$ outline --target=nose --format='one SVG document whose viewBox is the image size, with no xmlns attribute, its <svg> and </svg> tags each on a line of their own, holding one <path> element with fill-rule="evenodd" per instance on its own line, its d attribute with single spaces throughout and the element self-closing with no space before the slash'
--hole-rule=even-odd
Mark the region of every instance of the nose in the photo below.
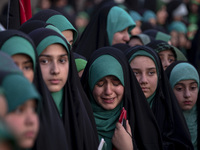
<svg viewBox="0 0 200 150">
<path fill-rule="evenodd" d="M 163 59 L 165 60 L 162 60 L 162 63 L 164 70 L 170 65 L 170 63 L 167 59 Z"/>
<path fill-rule="evenodd" d="M 127 42 L 130 40 L 130 36 L 129 35 L 128 30 L 125 30 L 123 38 L 124 41 Z"/>
<path fill-rule="evenodd" d="M 51 67 L 50 73 L 55 75 L 58 74 L 59 74 L 60 70 L 58 64 L 56 62 L 52 62 Z"/>
<path fill-rule="evenodd" d="M 184 95 L 185 98 L 189 98 L 191 95 L 190 90 L 187 88 L 186 87 L 184 94 Z"/>
<path fill-rule="evenodd" d="M 38 117 L 35 111 L 33 110 L 28 110 L 26 113 L 26 120 L 25 121 L 26 125 L 32 125 L 40 123 L 39 122 Z"/>
<path fill-rule="evenodd" d="M 141 74 L 139 81 L 140 84 L 147 84 L 148 82 L 147 78 L 145 74 Z"/>
<path fill-rule="evenodd" d="M 111 95 L 112 93 L 112 85 L 110 84 L 106 84 L 105 87 L 105 95 Z"/>
</svg>

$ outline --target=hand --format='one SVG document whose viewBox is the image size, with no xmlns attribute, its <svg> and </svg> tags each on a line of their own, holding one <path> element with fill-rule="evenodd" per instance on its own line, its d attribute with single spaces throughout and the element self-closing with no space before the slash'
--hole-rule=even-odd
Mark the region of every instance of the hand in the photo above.
<svg viewBox="0 0 200 150">
<path fill-rule="evenodd" d="M 119 150 L 133 150 L 132 136 L 131 131 L 130 125 L 129 124 L 127 119 L 126 122 L 126 131 L 125 128 L 120 124 L 122 123 L 117 122 L 113 137 L 112 138 L 112 142 L 115 148 Z"/>
</svg>

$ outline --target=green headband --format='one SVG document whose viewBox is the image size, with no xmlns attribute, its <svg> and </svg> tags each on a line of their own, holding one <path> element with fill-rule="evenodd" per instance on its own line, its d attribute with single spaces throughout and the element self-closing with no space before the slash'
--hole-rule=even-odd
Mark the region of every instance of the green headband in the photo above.
<svg viewBox="0 0 200 150">
<path fill-rule="evenodd" d="M 46 21 L 46 23 L 50 23 L 59 29 L 61 32 L 67 30 L 72 30 L 73 34 L 73 36 L 74 42 L 75 42 L 78 36 L 77 30 L 73 27 L 73 26 L 68 20 L 65 16 L 61 15 L 55 15 L 51 17 Z"/>
<path fill-rule="evenodd" d="M 36 59 L 34 47 L 33 46 L 29 41 L 22 37 L 18 36 L 14 36 L 10 38 L 2 45 L 1 50 L 6 53 L 10 55 L 11 56 L 18 54 L 23 54 L 28 55 L 31 59 L 33 63 L 34 70 L 35 70 L 36 62 L 35 58 Z"/>
<path fill-rule="evenodd" d="M 172 88 L 174 88 L 174 87 L 179 81 L 186 80 L 194 80 L 196 81 L 198 85 L 198 90 L 199 88 L 199 76 L 197 71 L 191 64 L 187 63 L 182 63 L 178 64 L 172 69 L 169 80 Z"/>
<path fill-rule="evenodd" d="M 89 81 L 90 90 L 92 91 L 96 83 L 101 79 L 106 76 L 111 75 L 115 76 L 119 79 L 123 86 L 124 86 L 124 79 L 123 70 L 121 64 L 113 57 L 109 55 L 102 55 L 94 61 L 89 70 Z"/>
<path fill-rule="evenodd" d="M 53 44 L 60 44 L 64 46 L 68 53 L 69 56 L 69 50 L 67 45 L 65 41 L 61 38 L 57 36 L 56 36 L 53 35 L 49 36 L 45 38 L 39 43 L 37 47 L 37 52 L 39 56 L 43 51 L 44 50 L 50 45 Z"/>
<path fill-rule="evenodd" d="M 8 112 L 10 112 L 14 110 L 19 106 L 26 102 L 26 101 L 31 99 L 40 100 L 40 96 L 39 94 L 32 83 L 29 82 L 24 76 L 17 74 L 10 74 L 5 77 L 2 82 L 2 87 L 4 88 L 5 92 L 6 99 L 8 104 Z"/>
</svg>

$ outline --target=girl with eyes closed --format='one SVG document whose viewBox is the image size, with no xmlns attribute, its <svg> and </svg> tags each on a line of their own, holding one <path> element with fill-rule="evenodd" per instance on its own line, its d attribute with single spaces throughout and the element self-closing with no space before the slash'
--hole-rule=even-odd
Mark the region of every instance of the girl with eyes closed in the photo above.
<svg viewBox="0 0 200 150">
<path fill-rule="evenodd" d="M 144 149 L 149 150 L 162 149 L 162 143 L 158 126 L 145 98 L 133 73 L 124 54 L 118 49 L 111 47 L 104 47 L 95 51 L 88 61 L 82 76 L 81 81 L 86 93 L 89 98 L 92 107 L 98 133 L 99 141 L 104 138 L 107 146 L 106 150 L 111 150 L 115 147 L 117 149 Z M 127 110 L 127 114 L 126 129 L 118 122 L 122 108 L 123 107 Z"/>
<path fill-rule="evenodd" d="M 42 104 L 43 104 L 40 115 L 41 124 L 41 128 L 36 144 L 35 149 L 46 149 L 53 150 L 57 149 L 61 150 L 72 149 L 97 149 L 98 145 L 98 140 L 96 128 L 92 111 L 86 96 L 81 86 L 77 71 L 76 66 L 73 55 L 71 51 L 69 43 L 65 39 L 62 34 L 50 29 L 44 28 L 39 28 L 34 30 L 29 34 L 35 43 L 38 56 L 39 63 L 36 84 L 43 98 Z"/>
<path fill-rule="evenodd" d="M 178 61 L 173 63 L 165 70 L 169 79 L 171 86 L 178 101 L 179 105 L 182 110 L 184 116 L 189 129 L 193 145 L 195 150 L 199 149 L 199 142 L 198 138 L 200 133 L 198 128 L 199 122 L 199 101 L 199 75 L 195 67 L 188 62 L 184 61 Z"/>
<path fill-rule="evenodd" d="M 175 96 L 170 86 L 167 78 L 163 69 L 161 61 L 158 55 L 155 51 L 150 48 L 146 46 L 135 46 L 127 49 L 125 53 L 132 69 L 137 79 L 149 105 L 158 123 L 162 138 L 163 142 L 164 149 L 171 149 L 169 150 L 178 149 L 193 149 L 188 129 L 185 121 L 181 111 L 179 107 Z"/>
</svg>

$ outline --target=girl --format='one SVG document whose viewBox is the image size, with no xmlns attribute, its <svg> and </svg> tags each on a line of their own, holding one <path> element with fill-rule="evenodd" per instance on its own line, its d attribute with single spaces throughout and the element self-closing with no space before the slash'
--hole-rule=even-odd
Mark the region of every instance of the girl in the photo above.
<svg viewBox="0 0 200 150">
<path fill-rule="evenodd" d="M 199 75 L 197 71 L 194 66 L 189 63 L 185 61 L 178 61 L 173 63 L 167 68 L 166 72 L 168 76 L 170 83 L 171 86 L 179 104 L 180 108 L 181 108 L 191 135 L 192 142 L 195 150 L 199 149 L 199 144 L 198 140 L 199 134 L 198 126 L 199 122 L 199 114 L 198 116 L 199 108 Z"/>
<path fill-rule="evenodd" d="M 188 129 L 183 116 L 179 108 L 175 97 L 171 89 L 168 81 L 163 69 L 162 64 L 159 57 L 155 51 L 150 48 L 146 46 L 136 46 L 127 50 L 125 53 L 129 61 L 131 67 L 137 79 L 151 109 L 156 119 L 159 126 L 160 130 L 162 136 L 164 149 L 193 149 L 189 134 Z"/>
<path fill-rule="evenodd" d="M 148 105 L 136 79 L 133 75 L 128 63 L 123 53 L 119 50 L 115 48 L 111 47 L 104 47 L 95 51 L 89 60 L 84 71 L 83 75 L 81 79 L 83 87 L 86 93 L 90 100 L 93 111 L 98 132 L 99 140 L 104 138 L 107 145 L 107 149 L 110 150 L 114 147 L 118 149 L 162 149 L 162 144 L 160 135 L 158 127 L 154 117 Z M 127 111 L 127 116 L 126 129 L 119 123 L 117 123 L 123 106 Z"/>
</svg>

